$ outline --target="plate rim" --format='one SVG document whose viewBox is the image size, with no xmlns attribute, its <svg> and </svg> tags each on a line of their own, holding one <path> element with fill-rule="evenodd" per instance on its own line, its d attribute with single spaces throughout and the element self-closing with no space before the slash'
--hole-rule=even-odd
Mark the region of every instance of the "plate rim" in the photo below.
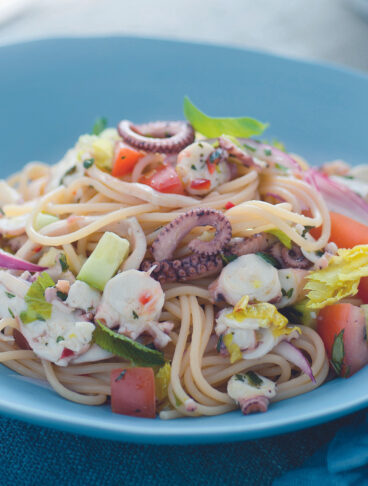
<svg viewBox="0 0 368 486">
<path fill-rule="evenodd" d="M 16 407 L 0 397 L 0 413 L 9 417 L 39 425 L 71 433 L 76 433 L 92 437 L 128 442 L 154 444 L 200 444 L 226 442 L 234 442 L 273 436 L 303 429 L 325 423 L 361 409 L 368 405 L 368 391 L 360 397 L 341 404 L 331 411 L 329 406 L 323 413 L 315 410 L 309 413 L 303 420 L 297 419 L 284 419 L 266 430 L 262 427 L 236 430 L 232 428 L 228 431 L 224 425 L 218 430 L 212 430 L 209 426 L 200 427 L 196 432 L 195 419 L 192 419 L 191 426 L 186 429 L 165 429 L 165 435 L 160 434 L 155 427 L 137 427 L 134 422 L 130 425 L 125 425 L 125 430 L 118 429 L 114 430 L 112 423 L 107 423 L 103 428 L 99 423 L 91 428 L 90 418 L 86 415 L 82 421 L 70 415 L 56 417 L 55 413 L 45 413 L 45 410 L 33 411 L 27 410 L 25 405 L 20 404 Z M 175 45 L 184 45 L 243 52 L 265 59 L 275 59 L 284 62 L 306 66 L 311 69 L 321 69 L 361 79 L 368 83 L 368 73 L 352 68 L 324 61 L 309 59 L 302 59 L 277 53 L 268 52 L 258 49 L 204 42 L 191 41 L 158 37 L 121 35 L 107 35 L 87 36 L 58 36 L 15 41 L 0 45 L 0 52 L 10 49 L 37 44 L 72 42 L 106 41 L 113 40 L 129 40 L 133 42 L 154 42 Z"/>
</svg>

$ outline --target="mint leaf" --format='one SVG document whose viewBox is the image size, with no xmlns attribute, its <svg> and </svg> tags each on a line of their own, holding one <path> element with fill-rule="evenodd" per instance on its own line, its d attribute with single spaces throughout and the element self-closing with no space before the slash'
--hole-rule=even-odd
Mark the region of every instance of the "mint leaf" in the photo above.
<svg viewBox="0 0 368 486">
<path fill-rule="evenodd" d="M 246 117 L 228 118 L 216 118 L 208 116 L 199 110 L 190 100 L 187 96 L 184 99 L 184 116 L 189 121 L 196 131 L 209 138 L 215 138 L 225 134 L 230 136 L 247 138 L 256 135 L 260 135 L 269 126 L 255 119 Z"/>
<path fill-rule="evenodd" d="M 52 305 L 48 302 L 46 300 L 44 295 L 46 288 L 55 286 L 54 282 L 46 272 L 42 272 L 39 276 L 36 281 L 32 283 L 24 299 L 28 306 L 26 311 L 21 312 L 20 317 L 24 324 L 32 322 L 36 320 L 45 320 L 51 317 L 52 309 Z"/>
<path fill-rule="evenodd" d="M 335 335 L 334 341 L 332 349 L 331 360 L 331 364 L 337 375 L 341 376 L 341 373 L 344 362 L 344 341 L 343 343 L 344 328 L 339 334 Z"/>
<path fill-rule="evenodd" d="M 100 117 L 95 120 L 92 130 L 92 134 L 95 135 L 100 135 L 102 131 L 104 131 L 107 127 L 107 118 L 105 117 Z"/>
<path fill-rule="evenodd" d="M 165 362 L 164 357 L 162 353 L 151 349 L 129 338 L 110 329 L 101 322 L 97 320 L 97 324 L 93 336 L 93 341 L 102 348 L 114 354 L 130 361 L 135 366 L 151 367 L 157 365 L 162 366 Z"/>
</svg>

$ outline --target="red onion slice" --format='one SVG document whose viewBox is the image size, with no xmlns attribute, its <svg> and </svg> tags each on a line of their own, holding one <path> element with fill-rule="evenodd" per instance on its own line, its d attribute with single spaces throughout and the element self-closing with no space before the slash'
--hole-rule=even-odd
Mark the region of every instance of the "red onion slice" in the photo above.
<svg viewBox="0 0 368 486">
<path fill-rule="evenodd" d="M 308 361 L 300 350 L 291 343 L 286 341 L 281 341 L 273 350 L 286 359 L 298 367 L 304 373 L 309 377 L 314 384 L 317 383 L 314 376 L 310 365 Z"/>
<path fill-rule="evenodd" d="M 327 205 L 328 209 L 351 218 L 363 224 L 368 225 L 368 203 L 345 185 L 332 180 L 331 178 L 315 169 L 310 169 L 303 174 L 304 180 L 320 192 Z"/>
<path fill-rule="evenodd" d="M 18 258 L 7 252 L 0 250 L 0 267 L 15 270 L 23 270 L 33 272 L 44 271 L 47 267 L 40 266 Z"/>
</svg>

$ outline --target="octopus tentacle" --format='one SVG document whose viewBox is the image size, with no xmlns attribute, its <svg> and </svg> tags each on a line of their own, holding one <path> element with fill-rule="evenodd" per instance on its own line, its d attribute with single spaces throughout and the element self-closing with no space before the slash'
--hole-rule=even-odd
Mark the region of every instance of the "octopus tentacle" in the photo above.
<svg viewBox="0 0 368 486">
<path fill-rule="evenodd" d="M 243 414 L 247 415 L 247 414 L 259 412 L 265 412 L 268 410 L 269 400 L 267 397 L 261 395 L 255 397 L 239 400 L 239 405 Z"/>
<path fill-rule="evenodd" d="M 278 239 L 273 235 L 265 233 L 258 233 L 246 238 L 236 239 L 230 242 L 226 249 L 229 252 L 234 255 L 240 256 L 252 253 L 263 252 L 268 250 Z"/>
<path fill-rule="evenodd" d="M 232 230 L 229 220 L 219 211 L 211 209 L 202 209 L 198 208 L 187 212 L 179 216 L 161 230 L 152 244 L 151 250 L 155 260 L 160 261 L 171 259 L 179 241 L 196 226 L 205 226 L 209 225 L 215 227 L 216 231 L 214 238 L 208 242 L 196 239 L 191 241 L 188 246 L 194 253 L 209 256 L 217 254 L 220 251 L 228 244 L 231 238 Z"/>
<path fill-rule="evenodd" d="M 140 150 L 148 152 L 156 152 L 172 154 L 180 152 L 185 147 L 193 142 L 195 137 L 194 129 L 189 123 L 180 121 L 174 122 L 168 122 L 160 121 L 139 125 L 133 125 L 133 123 L 127 120 L 122 120 L 118 125 L 118 131 L 120 135 L 126 143 Z"/>
<path fill-rule="evenodd" d="M 279 242 L 271 247 L 270 252 L 273 257 L 278 261 L 283 268 L 295 268 L 304 269 L 309 268 L 312 264 L 303 254 L 300 248 L 295 244 L 292 245 L 291 249 L 287 248 Z"/>
<path fill-rule="evenodd" d="M 141 263 L 141 271 L 149 271 L 153 268 L 150 275 L 162 284 L 164 283 L 180 281 L 182 282 L 210 276 L 219 273 L 223 267 L 223 262 L 220 255 L 199 255 L 193 254 L 182 259 L 155 261 L 146 260 Z"/>
</svg>

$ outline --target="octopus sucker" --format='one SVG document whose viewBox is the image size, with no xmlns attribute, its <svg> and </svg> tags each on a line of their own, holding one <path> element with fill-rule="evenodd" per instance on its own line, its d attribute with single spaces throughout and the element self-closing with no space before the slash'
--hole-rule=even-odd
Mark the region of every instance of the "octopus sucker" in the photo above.
<svg viewBox="0 0 368 486">
<path fill-rule="evenodd" d="M 247 238 L 236 239 L 228 244 L 227 249 L 230 253 L 234 255 L 241 256 L 246 254 L 260 252 L 264 252 L 270 249 L 278 240 L 274 235 L 266 233 L 258 233 Z"/>
<path fill-rule="evenodd" d="M 232 233 L 231 225 L 228 219 L 219 211 L 211 209 L 202 209 L 198 208 L 189 211 L 179 216 L 161 230 L 152 244 L 151 251 L 155 260 L 159 261 L 171 259 L 180 240 L 184 237 L 196 226 L 213 226 L 216 230 L 214 237 L 211 241 L 203 241 L 196 239 L 191 241 L 188 246 L 190 250 L 197 254 L 210 256 L 219 253 L 230 241 Z"/>
<path fill-rule="evenodd" d="M 300 248 L 295 244 L 292 245 L 291 249 L 287 248 L 279 242 L 271 246 L 270 252 L 273 257 L 278 261 L 283 268 L 293 268 L 304 269 L 311 268 L 312 264 L 303 254 Z"/>
<path fill-rule="evenodd" d="M 117 129 L 120 135 L 126 143 L 135 148 L 147 152 L 154 152 L 170 154 L 176 154 L 194 141 L 195 135 L 194 129 L 189 123 L 178 121 L 168 122 L 160 121 L 139 125 L 135 125 L 131 122 L 127 120 L 122 120 L 118 125 Z"/>
</svg>

